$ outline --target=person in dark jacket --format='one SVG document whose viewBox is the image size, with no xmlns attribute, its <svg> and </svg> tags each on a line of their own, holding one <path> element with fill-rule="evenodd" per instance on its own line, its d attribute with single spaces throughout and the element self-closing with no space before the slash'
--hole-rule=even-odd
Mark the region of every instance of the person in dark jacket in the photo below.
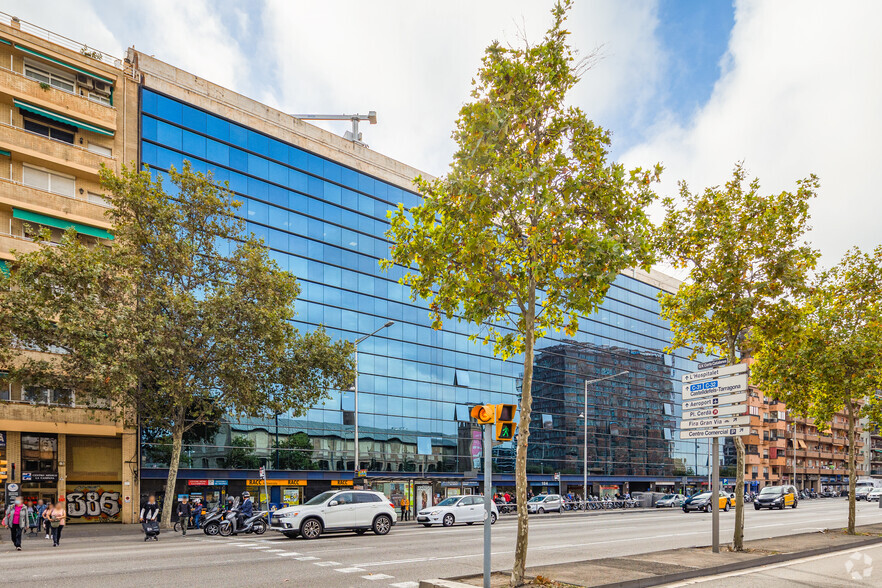
<svg viewBox="0 0 882 588">
<path fill-rule="evenodd" d="M 242 495 L 242 504 L 240 505 L 237 517 L 237 529 L 242 529 L 245 520 L 253 515 L 253 503 L 249 492 L 245 491 Z"/>
<path fill-rule="evenodd" d="M 182 536 L 186 536 L 186 532 L 189 524 L 189 519 L 192 511 L 191 506 L 188 501 L 188 498 L 185 494 L 177 506 L 177 514 L 182 530 Z"/>
<path fill-rule="evenodd" d="M 154 494 L 148 497 L 148 503 L 141 508 L 140 515 L 140 521 L 145 534 L 145 542 L 151 539 L 151 535 L 148 532 L 148 522 L 156 522 L 159 515 L 159 508 Z M 154 535 L 152 538 L 154 541 L 158 541 L 158 537 Z"/>
</svg>

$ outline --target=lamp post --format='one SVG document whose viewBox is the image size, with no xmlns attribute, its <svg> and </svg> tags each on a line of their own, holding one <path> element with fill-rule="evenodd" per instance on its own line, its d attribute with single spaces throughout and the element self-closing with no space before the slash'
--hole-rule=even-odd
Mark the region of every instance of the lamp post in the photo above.
<svg viewBox="0 0 882 588">
<path fill-rule="evenodd" d="M 380 327 L 371 333 L 361 337 L 354 342 L 355 352 L 355 370 L 354 393 L 354 434 L 355 452 L 354 471 L 359 471 L 359 438 L 358 415 L 358 345 L 381 330 L 388 327 L 392 326 L 395 322 L 390 320 Z"/>
<path fill-rule="evenodd" d="M 625 370 L 616 374 L 591 380 L 586 380 L 584 384 L 584 402 L 583 425 L 583 498 L 587 506 L 587 470 L 588 466 L 587 453 L 587 430 L 588 386 L 595 383 L 616 378 L 623 375 L 629 374 L 629 370 Z"/>
</svg>

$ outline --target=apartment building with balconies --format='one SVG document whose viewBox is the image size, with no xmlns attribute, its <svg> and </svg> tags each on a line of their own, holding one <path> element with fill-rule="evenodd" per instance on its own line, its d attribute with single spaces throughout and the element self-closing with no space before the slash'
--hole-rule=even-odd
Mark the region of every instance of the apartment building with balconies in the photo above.
<svg viewBox="0 0 882 588">
<path fill-rule="evenodd" d="M 131 68 L 122 60 L 0 12 L 0 271 L 13 271 L 17 252 L 29 252 L 39 247 L 32 237 L 43 228 L 50 229 L 52 242 L 60 240 L 64 231 L 72 227 L 82 241 L 92 244 L 112 242 L 113 236 L 98 176 L 102 164 L 117 171 L 123 163 L 137 163 L 138 85 Z M 76 390 L 44 390 L 21 382 L 10 381 L 0 371 L 0 458 L 7 462 L 5 481 L 29 500 L 66 498 L 69 522 L 133 521 L 138 502 L 137 439 L 134 429 L 125 427 L 118 411 L 108 409 L 94 410 L 78 405 Z"/>
<path fill-rule="evenodd" d="M 847 487 L 849 479 L 848 474 L 848 424 L 847 417 L 844 411 L 837 413 L 825 432 L 820 432 L 814 418 L 788 418 L 787 423 L 788 446 L 792 448 L 792 457 L 788 458 L 787 468 L 790 481 L 795 476 L 796 485 L 800 488 L 812 488 L 819 492 L 826 487 L 838 492 Z M 855 431 L 856 454 L 856 477 L 866 476 L 868 472 L 865 462 L 865 442 L 862 438 L 862 429 L 859 423 Z"/>
</svg>

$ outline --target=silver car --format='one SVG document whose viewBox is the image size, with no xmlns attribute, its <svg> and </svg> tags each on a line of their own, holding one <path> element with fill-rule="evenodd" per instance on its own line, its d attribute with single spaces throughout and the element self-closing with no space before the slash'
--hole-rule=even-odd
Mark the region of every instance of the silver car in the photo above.
<svg viewBox="0 0 882 588">
<path fill-rule="evenodd" d="M 561 512 L 563 506 L 561 496 L 556 494 L 549 494 L 536 496 L 527 502 L 528 512 L 542 514 L 546 512 Z"/>
<path fill-rule="evenodd" d="M 660 499 L 655 503 L 656 508 L 666 507 L 673 508 L 682 506 L 685 496 L 681 494 L 667 494 Z"/>
</svg>

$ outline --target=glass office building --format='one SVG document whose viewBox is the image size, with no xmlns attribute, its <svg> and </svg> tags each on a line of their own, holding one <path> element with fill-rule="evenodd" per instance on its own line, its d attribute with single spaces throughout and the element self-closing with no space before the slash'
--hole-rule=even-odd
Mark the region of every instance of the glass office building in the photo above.
<svg viewBox="0 0 882 588">
<path fill-rule="evenodd" d="M 377 261 L 387 255 L 387 212 L 401 203 L 410 208 L 420 202 L 418 194 L 144 86 L 140 98 L 141 161 L 160 173 L 189 160 L 196 171 L 210 172 L 240 198 L 248 230 L 263 238 L 278 266 L 297 275 L 303 290 L 297 306 L 299 329 L 309 330 L 323 324 L 332 338 L 356 339 L 392 320 L 394 324 L 358 346 L 360 461 L 354 464 L 354 396 L 350 391 L 331 391 L 329 399 L 298 420 L 282 414 L 275 418 L 226 422 L 208 439 L 188 440 L 180 477 L 216 492 L 247 484 L 261 464 L 289 486 L 271 492 L 273 500 L 293 501 L 324 489 L 332 483 L 347 484 L 355 470 L 366 470 L 367 481 L 391 493 L 430 492 L 439 493 L 469 492 L 480 476 L 480 435 L 469 421 L 468 407 L 481 403 L 517 403 L 523 367 L 519 357 L 504 361 L 493 356 L 490 347 L 467 341 L 473 326 L 448 320 L 442 330 L 432 330 L 425 301 L 411 301 L 409 289 L 397 283 L 404 270 L 381 271 Z M 671 339 L 667 324 L 659 318 L 658 288 L 649 279 L 620 275 L 600 311 L 582 320 L 575 338 L 554 335 L 538 342 L 535 369 L 533 428 L 528 459 L 531 483 L 536 489 L 581 490 L 584 418 L 588 418 L 588 459 L 592 488 L 631 490 L 700 483 L 707 470 L 707 443 L 674 440 L 673 429 L 680 410 L 679 377 L 696 367 L 684 349 L 673 355 L 662 351 Z M 144 438 L 141 470 L 145 480 L 165 480 L 162 439 Z M 514 443 L 493 448 L 499 487 L 513 486 Z M 589 387 L 588 414 L 583 416 L 583 381 L 628 370 L 627 375 Z"/>
</svg>

